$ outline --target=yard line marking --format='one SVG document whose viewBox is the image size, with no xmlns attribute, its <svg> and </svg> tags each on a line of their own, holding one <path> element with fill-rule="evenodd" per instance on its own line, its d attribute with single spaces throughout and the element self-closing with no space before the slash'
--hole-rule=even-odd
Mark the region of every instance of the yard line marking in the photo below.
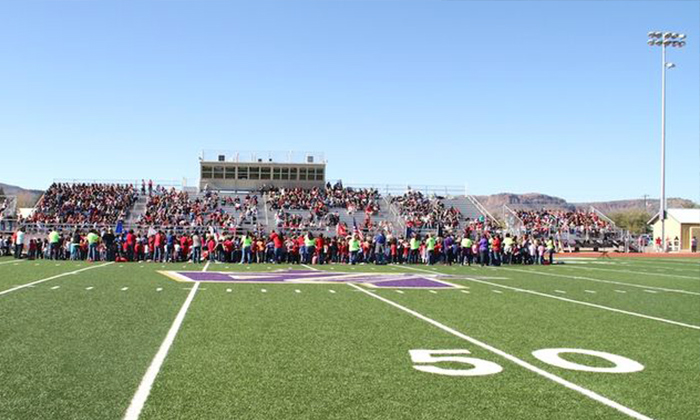
<svg viewBox="0 0 700 420">
<path fill-rule="evenodd" d="M 404 291 L 400 290 L 396 290 L 396 292 L 400 294 L 404 294 Z"/>
<path fill-rule="evenodd" d="M 122 420 L 136 420 L 138 419 L 152 388 L 154 382 L 160 370 L 180 328 L 191 303 L 198 289 L 200 282 L 195 282 L 193 287 L 189 293 L 159 349 L 147 370 Z M 209 265 L 208 261 L 202 270 L 205 272 Z"/>
<path fill-rule="evenodd" d="M 262 294 L 263 293 L 266 293 L 268 291 L 265 289 L 261 289 Z"/>
<path fill-rule="evenodd" d="M 659 292 L 652 290 L 645 290 L 647 289 L 643 290 L 645 292 L 655 294 Z"/>
<path fill-rule="evenodd" d="M 301 290 L 297 289 L 295 289 L 295 293 L 301 293 Z"/>
<path fill-rule="evenodd" d="M 52 290 L 55 290 L 61 287 L 58 285 L 56 286 L 51 287 Z"/>
<path fill-rule="evenodd" d="M 163 290 L 163 288 L 157 288 L 156 291 L 159 292 Z"/>
<path fill-rule="evenodd" d="M 86 290 L 91 290 L 95 287 L 89 286 L 91 287 L 86 287 L 85 291 Z"/>
<path fill-rule="evenodd" d="M 370 296 L 386 303 L 434 326 L 446 332 L 482 348 L 524 368 L 585 396 L 638 420 L 651 420 L 653 419 L 621 404 L 607 398 L 595 392 L 555 375 L 501 350 L 460 332 L 437 321 L 399 304 L 382 296 L 370 293 L 354 284 L 348 282 L 348 285 Z"/>
<path fill-rule="evenodd" d="M 679 278 L 683 278 L 696 280 L 700 279 L 696 276 L 694 277 L 692 276 L 686 276 L 674 274 L 656 273 L 652 273 L 640 271 L 623 270 L 615 269 L 610 269 L 595 267 L 582 267 L 579 266 L 575 267 L 570 267 L 576 269 L 589 270 L 612 271 L 612 272 L 627 273 L 644 275 L 659 276 Z"/>
<path fill-rule="evenodd" d="M 125 291 L 128 290 L 128 287 L 125 287 L 121 288 L 121 291 Z"/>
<path fill-rule="evenodd" d="M 563 301 L 610 311 L 638 317 L 666 323 L 693 329 L 700 330 L 700 326 L 680 322 L 643 314 L 624 310 L 605 306 L 587 302 L 575 300 L 559 296 L 539 292 L 527 289 L 523 289 L 515 287 L 498 284 L 472 278 L 466 277 L 463 279 L 470 281 L 512 290 Z"/>
<path fill-rule="evenodd" d="M 568 278 L 578 280 L 584 280 L 602 283 L 614 284 L 618 285 L 641 288 L 644 289 L 651 289 L 677 293 L 695 295 L 700 296 L 700 292 L 696 292 L 678 289 L 674 289 L 652 286 L 642 285 L 636 284 L 603 279 L 592 278 L 588 277 L 567 275 L 566 274 L 546 273 L 541 271 L 510 268 L 502 267 L 496 267 L 498 269 L 521 272 L 531 274 L 535 273 L 539 275 L 555 277 Z M 410 266 L 405 268 L 411 268 Z"/>
<path fill-rule="evenodd" d="M 335 290 L 331 289 L 328 291 L 333 294 L 337 293 L 336 292 Z"/>
<path fill-rule="evenodd" d="M 437 294 L 437 292 L 433 290 L 429 290 L 430 293 Z"/>
<path fill-rule="evenodd" d="M 594 294 L 597 292 L 593 290 L 584 290 L 584 292 Z"/>
<path fill-rule="evenodd" d="M 104 266 L 112 264 L 112 262 L 110 262 L 100 265 L 92 266 L 84 268 L 70 272 L 60 274 L 43 279 L 32 282 L 23 285 L 17 286 L 0 292 L 0 296 L 17 290 L 23 289 L 21 288 L 31 287 L 37 284 L 65 276 L 79 273 L 80 272 L 96 268 L 104 267 Z"/>
<path fill-rule="evenodd" d="M 461 290 L 462 293 L 468 294 L 471 292 L 466 290 Z"/>
<path fill-rule="evenodd" d="M 568 293 L 567 292 L 562 290 L 554 290 L 554 292 L 564 294 Z"/>
<path fill-rule="evenodd" d="M 301 264 L 302 266 L 307 268 L 313 271 L 320 271 L 320 270 L 309 265 L 305 264 Z"/>
<path fill-rule="evenodd" d="M 231 293 L 232 291 L 233 290 L 229 288 L 227 289 L 226 290 L 227 293 Z"/>
<path fill-rule="evenodd" d="M 4 262 L 0 262 L 0 265 L 8 264 L 13 263 L 18 264 L 18 263 L 26 261 L 27 260 L 20 259 L 16 259 L 18 260 L 12 260 Z M 37 265 L 38 265 L 38 263 L 34 264 Z"/>
<path fill-rule="evenodd" d="M 492 290 L 493 293 L 501 294 L 504 292 L 497 290 Z"/>
<path fill-rule="evenodd" d="M 615 292 L 620 293 L 627 293 L 626 291 L 622 290 L 614 290 Z"/>
</svg>

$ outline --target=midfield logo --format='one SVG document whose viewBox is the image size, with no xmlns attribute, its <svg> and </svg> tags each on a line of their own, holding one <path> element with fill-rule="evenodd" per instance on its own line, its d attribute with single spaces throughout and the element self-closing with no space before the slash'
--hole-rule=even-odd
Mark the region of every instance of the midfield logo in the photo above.
<svg viewBox="0 0 700 420">
<path fill-rule="evenodd" d="M 351 283 L 363 284 L 368 287 L 383 288 L 403 288 L 456 289 L 464 287 L 441 280 L 438 275 L 403 273 L 366 273 L 332 272 L 305 270 L 279 270 L 266 272 L 224 272 L 158 271 L 174 280 L 185 282 L 208 282 L 241 283 L 318 284 Z"/>
</svg>

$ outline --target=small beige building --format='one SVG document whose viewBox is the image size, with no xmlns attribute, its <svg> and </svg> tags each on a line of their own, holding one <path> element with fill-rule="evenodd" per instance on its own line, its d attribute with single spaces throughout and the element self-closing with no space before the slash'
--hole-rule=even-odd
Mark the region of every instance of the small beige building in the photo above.
<svg viewBox="0 0 700 420">
<path fill-rule="evenodd" d="M 700 209 L 667 209 L 667 216 L 665 226 L 665 231 L 666 241 L 670 241 L 672 246 L 672 250 L 689 251 L 691 247 L 691 239 L 694 237 L 700 240 Z M 653 236 L 654 240 L 661 236 L 661 222 L 658 212 L 648 223 L 653 226 Z M 675 249 L 673 245 L 676 237 L 679 238 L 679 248 Z"/>
</svg>

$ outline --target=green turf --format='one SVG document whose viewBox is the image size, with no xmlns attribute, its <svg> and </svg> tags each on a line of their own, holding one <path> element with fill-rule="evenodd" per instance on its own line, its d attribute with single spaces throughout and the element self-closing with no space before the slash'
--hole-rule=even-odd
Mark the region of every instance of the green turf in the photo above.
<svg viewBox="0 0 700 420">
<path fill-rule="evenodd" d="M 199 288 L 141 415 L 142 419 L 223 419 L 352 418 L 459 419 L 628 418 L 624 414 L 561 386 L 344 284 L 204 284 Z M 588 389 L 653 418 L 678 419 L 695 418 L 700 410 L 700 330 L 497 287 L 504 285 L 700 326 L 700 296 L 645 288 L 654 287 L 700 292 L 700 261 L 692 260 L 644 259 L 587 260 L 553 267 L 425 267 L 328 265 L 316 268 L 337 272 L 384 272 L 420 274 L 422 269 L 447 274 L 469 294 L 458 290 L 380 290 L 373 292 Z M 63 276 L 0 295 L 0 419 L 121 419 L 143 376 L 189 292 L 191 284 L 174 281 L 157 272 L 163 270 L 201 271 L 203 264 L 113 264 Z M 551 366 L 531 356 L 534 350 L 559 347 L 604 351 L 633 359 L 645 365 L 644 371 L 625 374 L 577 372 Z M 478 377 L 451 377 L 416 371 L 407 351 L 421 349 L 469 349 L 471 356 L 500 364 L 502 373 Z M 0 291 L 91 266 L 84 262 L 27 261 L 0 265 Z M 208 271 L 267 271 L 290 266 L 211 264 Z M 565 359 L 592 366 L 609 367 L 609 363 L 590 356 L 568 355 Z M 631 285 L 608 284 L 573 277 L 611 280 Z M 442 363 L 439 367 L 460 368 L 460 364 Z"/>
</svg>

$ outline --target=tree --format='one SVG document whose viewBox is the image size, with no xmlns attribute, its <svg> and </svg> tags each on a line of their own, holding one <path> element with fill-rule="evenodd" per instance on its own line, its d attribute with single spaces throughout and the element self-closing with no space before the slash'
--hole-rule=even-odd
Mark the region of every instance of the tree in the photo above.
<svg viewBox="0 0 700 420">
<path fill-rule="evenodd" d="M 614 213 L 609 216 L 615 223 L 618 227 L 629 231 L 634 234 L 640 234 L 647 233 L 651 230 L 647 223 L 651 217 L 651 215 L 644 211 L 636 210 L 629 210 Z"/>
</svg>

